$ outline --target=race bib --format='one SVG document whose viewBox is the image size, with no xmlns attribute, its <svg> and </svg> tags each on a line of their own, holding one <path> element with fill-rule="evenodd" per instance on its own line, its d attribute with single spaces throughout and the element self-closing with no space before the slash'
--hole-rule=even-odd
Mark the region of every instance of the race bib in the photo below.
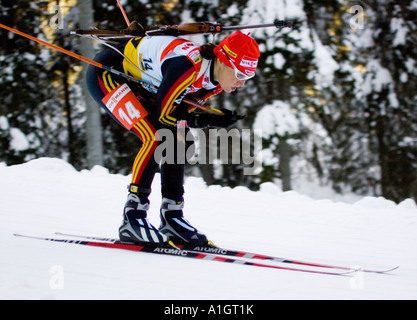
<svg viewBox="0 0 417 320">
<path fill-rule="evenodd" d="M 124 127 L 129 130 L 139 121 L 148 115 L 144 107 L 131 90 L 127 84 L 123 84 L 118 87 L 112 91 L 102 99 L 103 102 L 111 113 L 115 116 Z"/>
</svg>

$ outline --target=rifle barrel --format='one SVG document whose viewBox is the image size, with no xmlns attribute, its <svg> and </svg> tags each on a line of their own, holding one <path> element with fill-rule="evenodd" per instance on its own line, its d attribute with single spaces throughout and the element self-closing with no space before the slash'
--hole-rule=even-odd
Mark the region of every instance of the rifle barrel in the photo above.
<svg viewBox="0 0 417 320">
<path fill-rule="evenodd" d="M 230 26 L 222 27 L 222 31 L 229 31 L 247 29 L 264 28 L 271 27 L 282 28 L 289 27 L 287 28 L 292 28 L 292 24 L 290 21 L 280 20 L 275 20 L 274 23 L 266 24 L 248 25 L 234 26 Z"/>
</svg>

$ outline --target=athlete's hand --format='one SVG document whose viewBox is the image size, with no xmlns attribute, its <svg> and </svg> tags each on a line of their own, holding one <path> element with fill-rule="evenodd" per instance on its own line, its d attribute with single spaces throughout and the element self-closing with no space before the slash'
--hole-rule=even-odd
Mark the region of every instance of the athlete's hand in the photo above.
<svg viewBox="0 0 417 320">
<path fill-rule="evenodd" d="M 239 120 L 243 119 L 247 116 L 240 115 L 236 112 L 226 109 L 218 109 L 224 114 L 213 114 L 197 112 L 187 113 L 183 111 L 181 112 L 179 108 L 171 115 L 178 119 L 187 121 L 187 125 L 191 128 L 199 128 L 201 129 L 209 127 L 228 128 L 235 124 Z"/>
<path fill-rule="evenodd" d="M 241 115 L 240 116 L 237 112 L 226 109 L 220 109 L 220 110 L 223 114 L 224 115 L 206 114 L 205 115 L 205 120 L 207 124 L 208 127 L 227 128 L 228 128 L 234 125 L 238 120 L 242 120 L 247 116 Z"/>
</svg>

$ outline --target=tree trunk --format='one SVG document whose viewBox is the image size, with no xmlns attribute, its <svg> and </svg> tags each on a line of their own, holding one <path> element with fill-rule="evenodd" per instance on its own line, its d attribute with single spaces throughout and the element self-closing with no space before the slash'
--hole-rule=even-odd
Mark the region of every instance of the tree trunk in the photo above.
<svg viewBox="0 0 417 320">
<path fill-rule="evenodd" d="M 87 152 L 87 164 L 90 169 L 96 165 L 103 165 L 103 149 L 102 130 L 100 108 L 91 96 L 88 90 L 85 79 L 88 65 L 84 64 L 83 70 L 81 74 L 82 78 L 82 90 L 84 99 L 86 103 L 86 111 L 87 115 L 86 128 Z M 94 24 L 93 11 L 93 5 L 92 0 L 79 0 L 77 4 L 79 11 L 79 24 L 81 29 L 88 29 Z M 81 55 L 90 59 L 93 59 L 95 55 L 94 47 L 91 39 L 85 38 L 81 38 L 81 45 L 80 47 Z"/>
<path fill-rule="evenodd" d="M 282 183 L 282 187 L 283 191 L 287 191 L 292 190 L 291 183 L 291 170 L 290 166 L 291 156 L 291 147 L 288 143 L 286 138 L 281 138 L 280 136 L 279 143 L 279 170 L 281 174 Z"/>
<path fill-rule="evenodd" d="M 67 120 L 68 132 L 68 138 L 67 142 L 68 144 L 69 160 L 68 158 L 69 163 L 75 166 L 78 164 L 76 152 L 75 136 L 72 121 L 72 112 L 70 103 L 70 99 L 68 79 L 68 67 L 66 67 L 65 70 L 62 70 L 62 82 L 64 89 L 64 101 L 65 105 L 64 106 Z"/>
</svg>

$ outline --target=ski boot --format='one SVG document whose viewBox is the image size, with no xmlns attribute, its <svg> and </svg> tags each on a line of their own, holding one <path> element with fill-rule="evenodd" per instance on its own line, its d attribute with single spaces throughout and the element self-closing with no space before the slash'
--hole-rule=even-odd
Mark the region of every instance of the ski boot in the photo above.
<svg viewBox="0 0 417 320">
<path fill-rule="evenodd" d="M 207 245 L 208 243 L 207 237 L 195 228 L 183 217 L 183 213 L 184 203 L 182 198 L 178 201 L 170 199 L 164 197 L 162 201 L 160 213 L 161 220 L 161 224 L 159 230 L 161 233 L 165 234 L 168 238 L 174 242 L 183 242 L 193 245 L 201 245 L 199 246 Z"/>
<path fill-rule="evenodd" d="M 149 200 L 140 199 L 138 194 L 130 192 L 128 195 L 127 201 L 124 208 L 123 219 L 122 224 L 119 229 L 119 237 L 121 242 L 145 243 L 157 245 L 166 245 L 168 241 L 167 237 L 151 224 L 147 218 L 147 211 L 149 208 Z"/>
</svg>

